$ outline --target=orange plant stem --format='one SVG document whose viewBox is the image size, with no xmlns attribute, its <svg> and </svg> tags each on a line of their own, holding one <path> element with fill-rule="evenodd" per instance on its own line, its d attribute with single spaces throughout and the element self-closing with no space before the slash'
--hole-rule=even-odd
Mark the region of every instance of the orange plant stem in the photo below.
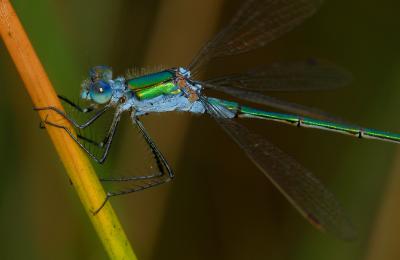
<svg viewBox="0 0 400 260">
<path fill-rule="evenodd" d="M 53 127 L 47 127 L 48 133 L 62 161 L 84 207 L 92 223 L 108 254 L 111 259 L 136 259 L 135 255 L 114 211 L 109 203 L 96 215 L 92 213 L 101 205 L 105 198 L 105 193 L 87 157 L 82 151 L 64 131 Z M 53 87 L 22 26 L 9 0 L 0 0 L 0 34 L 15 64 L 35 107 L 54 106 L 62 108 Z M 50 121 L 59 122 L 68 126 L 68 123 L 60 117 L 49 111 L 42 111 L 40 115 L 43 121 L 48 114 Z"/>
</svg>

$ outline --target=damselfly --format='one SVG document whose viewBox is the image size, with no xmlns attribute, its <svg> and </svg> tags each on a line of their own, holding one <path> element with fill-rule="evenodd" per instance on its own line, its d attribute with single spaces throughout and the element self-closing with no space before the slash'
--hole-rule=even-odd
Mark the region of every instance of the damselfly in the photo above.
<svg viewBox="0 0 400 260">
<path fill-rule="evenodd" d="M 187 67 L 177 67 L 148 74 L 113 78 L 111 68 L 104 66 L 97 66 L 91 69 L 88 77 L 82 84 L 81 98 L 90 102 L 90 106 L 83 108 L 63 97 L 59 97 L 78 111 L 92 114 L 91 118 L 83 123 L 79 123 L 56 107 L 35 108 L 39 110 L 51 110 L 61 115 L 79 130 L 88 127 L 108 111 L 113 110 L 114 115 L 104 140 L 98 144 L 102 149 L 102 156 L 97 156 L 87 149 L 83 142 L 96 143 L 87 136 L 75 135 L 65 126 L 46 121 L 47 125 L 63 129 L 83 148 L 94 161 L 101 164 L 106 161 L 112 142 L 122 114 L 128 112 L 134 124 L 151 150 L 157 169 L 153 174 L 142 176 L 132 176 L 100 179 L 109 182 L 123 182 L 133 184 L 129 188 L 116 192 L 108 192 L 104 202 L 97 211 L 101 209 L 110 197 L 134 192 L 156 186 L 169 181 L 174 177 L 173 171 L 143 126 L 140 117 L 147 114 L 175 111 L 184 111 L 196 114 L 206 114 L 212 117 L 244 151 L 247 155 L 284 195 L 302 215 L 318 228 L 334 233 L 343 238 L 350 237 L 353 233 L 353 229 L 334 197 L 309 171 L 264 138 L 251 132 L 238 122 L 242 118 L 271 120 L 300 127 L 309 127 L 351 135 L 358 138 L 369 138 L 392 142 L 400 142 L 400 135 L 334 122 L 323 112 L 268 97 L 262 92 L 271 91 L 309 90 L 324 88 L 332 88 L 345 84 L 348 75 L 343 71 L 328 63 L 317 61 L 278 63 L 241 73 L 228 75 L 208 80 L 198 80 L 198 74 L 212 59 L 244 53 L 266 45 L 291 30 L 316 12 L 321 3 L 317 0 L 247 0 L 227 26 L 205 45 Z M 247 101 L 262 104 L 299 115 L 271 112 L 242 105 L 235 102 L 206 96 L 203 91 L 208 89 L 213 89 Z"/>
</svg>

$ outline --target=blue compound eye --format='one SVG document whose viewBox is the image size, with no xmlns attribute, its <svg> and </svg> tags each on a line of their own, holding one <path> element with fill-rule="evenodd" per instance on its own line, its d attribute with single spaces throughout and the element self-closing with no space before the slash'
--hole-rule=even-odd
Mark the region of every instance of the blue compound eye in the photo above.
<svg viewBox="0 0 400 260">
<path fill-rule="evenodd" d="M 110 101 L 110 100 L 112 96 L 112 89 L 110 85 L 104 81 L 100 80 L 97 81 L 91 84 L 89 93 L 92 100 L 97 103 L 100 104 L 104 104 Z"/>
<path fill-rule="evenodd" d="M 112 70 L 110 67 L 102 65 L 103 66 L 98 66 L 94 67 L 89 70 L 89 76 L 92 81 L 95 82 L 99 80 L 102 80 L 107 81 L 112 79 Z"/>
</svg>

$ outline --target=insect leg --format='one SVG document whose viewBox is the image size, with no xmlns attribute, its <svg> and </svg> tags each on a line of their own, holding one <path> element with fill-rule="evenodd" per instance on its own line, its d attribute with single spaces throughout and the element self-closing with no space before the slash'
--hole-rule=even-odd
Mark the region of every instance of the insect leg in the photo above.
<svg viewBox="0 0 400 260">
<path fill-rule="evenodd" d="M 49 125 L 57 128 L 64 129 L 71 138 L 95 161 L 100 164 L 103 164 L 107 157 L 117 128 L 120 120 L 120 115 L 122 114 L 118 111 L 115 115 L 110 127 L 107 135 L 105 139 L 106 141 L 105 145 L 104 146 L 104 151 L 100 158 L 98 157 L 86 148 L 83 143 L 79 141 L 79 137 L 75 136 L 70 129 L 63 125 L 56 124 L 52 122 L 47 121 L 47 118 L 44 123 L 47 125 Z"/>
<path fill-rule="evenodd" d="M 76 110 L 83 113 L 88 113 L 92 112 L 95 108 L 96 105 L 92 104 L 87 107 L 81 107 L 77 104 L 69 99 L 63 96 L 59 95 L 57 95 L 59 99 L 63 101 L 67 104 L 69 105 Z"/>
<path fill-rule="evenodd" d="M 111 197 L 128 194 L 135 192 L 140 191 L 160 185 L 166 183 L 170 181 L 174 178 L 174 174 L 168 163 L 151 138 L 148 134 L 143 125 L 137 117 L 133 117 L 134 123 L 138 126 L 139 130 L 146 142 L 149 146 L 156 162 L 159 172 L 156 174 L 145 176 L 136 176 L 116 178 L 100 179 L 101 181 L 108 182 L 126 182 L 133 181 L 131 182 L 147 180 L 145 183 L 138 184 L 134 184 L 132 188 L 128 188 L 121 191 L 113 192 L 108 192 L 104 201 L 100 206 L 93 214 L 97 214 L 105 205 L 106 203 Z"/>
<path fill-rule="evenodd" d="M 48 106 L 50 107 L 44 107 L 34 108 L 34 110 L 39 111 L 47 110 L 51 110 L 55 112 L 64 118 L 68 121 L 75 127 L 81 129 L 83 129 L 89 126 L 90 125 L 106 112 L 108 110 L 112 107 L 110 106 L 106 106 L 101 109 L 94 114 L 88 121 L 81 124 L 80 124 L 75 120 L 67 115 L 67 114 L 58 108 L 57 108 L 53 106 Z"/>
</svg>

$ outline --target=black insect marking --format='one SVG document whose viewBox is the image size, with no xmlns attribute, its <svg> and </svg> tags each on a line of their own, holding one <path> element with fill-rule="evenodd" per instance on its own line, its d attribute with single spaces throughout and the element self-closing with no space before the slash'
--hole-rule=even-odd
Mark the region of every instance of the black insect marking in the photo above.
<svg viewBox="0 0 400 260">
<path fill-rule="evenodd" d="M 302 125 L 302 121 L 300 118 L 297 122 L 296 126 L 299 127 L 303 126 Z"/>
<path fill-rule="evenodd" d="M 363 138 L 364 131 L 362 130 L 360 130 L 358 134 L 358 138 L 361 138 L 359 139 Z"/>
</svg>

